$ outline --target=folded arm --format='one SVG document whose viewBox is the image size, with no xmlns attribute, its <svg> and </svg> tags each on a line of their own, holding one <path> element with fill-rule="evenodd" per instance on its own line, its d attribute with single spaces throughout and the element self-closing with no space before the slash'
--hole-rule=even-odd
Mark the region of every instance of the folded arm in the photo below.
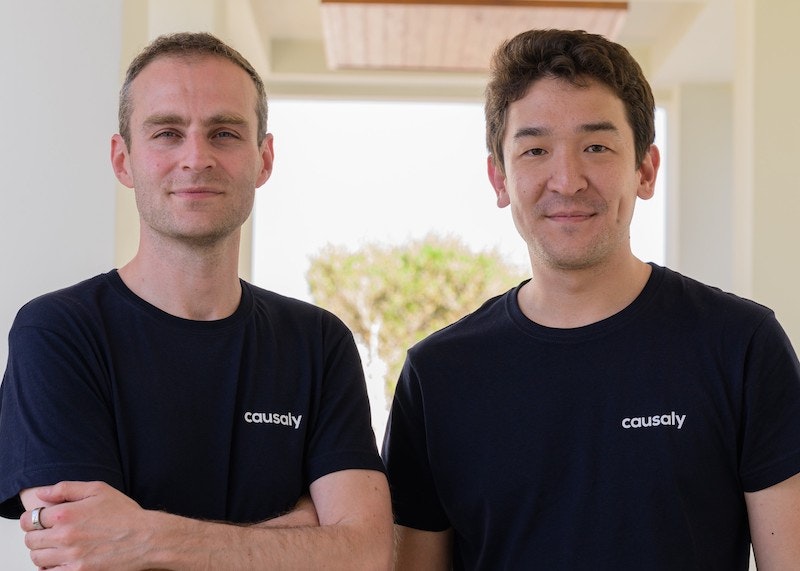
<svg viewBox="0 0 800 571">
<path fill-rule="evenodd" d="M 27 490 L 21 495 L 25 507 L 49 506 L 41 514 L 45 530 L 33 530 L 30 510 L 21 517 L 21 526 L 27 532 L 25 540 L 35 564 L 41 568 L 78 563 L 85 569 L 261 569 L 317 568 L 336 569 L 388 569 L 391 564 L 392 538 L 389 493 L 384 474 L 367 470 L 345 470 L 326 475 L 311 484 L 310 491 L 313 506 L 303 505 L 295 512 L 261 524 L 246 526 L 200 521 L 141 508 L 131 499 L 103 483 L 63 482 L 49 487 Z M 314 526 L 311 510 L 315 510 L 320 526 Z"/>
<path fill-rule="evenodd" d="M 745 494 L 747 508 L 754 554 L 759 571 L 785 570 L 800 570 L 800 473 L 786 480 L 763 490 Z"/>
<path fill-rule="evenodd" d="M 270 527 L 274 528 L 279 527 L 287 528 L 292 527 L 300 527 L 319 526 L 319 520 L 312 500 L 309 495 L 304 495 L 298 502 L 290 512 L 283 514 L 279 516 L 253 525 L 260 527 Z"/>
</svg>

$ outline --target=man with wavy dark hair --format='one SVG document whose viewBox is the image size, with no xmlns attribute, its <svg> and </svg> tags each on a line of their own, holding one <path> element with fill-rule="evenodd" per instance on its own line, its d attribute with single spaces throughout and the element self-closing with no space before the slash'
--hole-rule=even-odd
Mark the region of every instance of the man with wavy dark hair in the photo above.
<svg viewBox="0 0 800 571">
<path fill-rule="evenodd" d="M 255 191 L 271 176 L 274 139 L 266 132 L 267 105 L 262 79 L 239 53 L 207 33 L 160 36 L 133 61 L 120 95 L 120 132 L 111 139 L 111 162 L 118 181 L 134 190 L 140 217 L 140 243 L 135 257 L 122 267 L 32 301 L 20 310 L 10 333 L 8 366 L 0 390 L 0 516 L 19 517 L 31 558 L 39 568 L 98 569 L 387 569 L 391 563 L 392 537 L 389 492 L 372 431 L 362 368 L 352 335 L 340 320 L 319 308 L 253 286 L 238 277 L 240 230 L 252 209 Z"/>
<path fill-rule="evenodd" d="M 769 309 L 636 258 L 631 251 L 629 229 L 636 200 L 652 197 L 660 161 L 654 142 L 654 100 L 641 68 L 624 48 L 600 36 L 574 31 L 539 30 L 523 33 L 504 43 L 493 58 L 485 105 L 489 176 L 499 207 L 510 207 L 514 224 L 529 249 L 532 278 L 410 349 L 395 395 L 383 448 L 398 529 L 398 569 L 702 570 L 747 570 L 751 541 L 760 570 L 800 569 L 800 364 L 788 338 Z"/>
</svg>

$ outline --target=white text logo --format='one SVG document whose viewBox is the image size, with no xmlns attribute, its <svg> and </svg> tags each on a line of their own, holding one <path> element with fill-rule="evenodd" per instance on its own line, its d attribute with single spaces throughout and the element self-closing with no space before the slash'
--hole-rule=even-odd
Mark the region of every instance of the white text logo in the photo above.
<svg viewBox="0 0 800 571">
<path fill-rule="evenodd" d="M 626 429 L 635 428 L 642 428 L 664 426 L 674 426 L 681 430 L 686 418 L 685 414 L 681 415 L 673 411 L 671 413 L 651 416 L 623 418 L 622 423 L 622 427 Z"/>
<path fill-rule="evenodd" d="M 274 424 L 288 426 L 298 429 L 303 415 L 294 416 L 292 413 L 279 414 L 281 413 L 251 412 L 249 411 L 244 413 L 244 419 L 247 423 L 264 424 Z"/>
</svg>

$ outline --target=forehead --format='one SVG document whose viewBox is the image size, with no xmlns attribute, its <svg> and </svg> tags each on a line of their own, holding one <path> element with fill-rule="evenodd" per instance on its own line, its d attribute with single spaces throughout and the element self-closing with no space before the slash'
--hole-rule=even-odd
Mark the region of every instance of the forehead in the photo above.
<svg viewBox="0 0 800 571">
<path fill-rule="evenodd" d="M 196 55 L 186 56 L 166 55 L 157 58 L 144 67 L 131 84 L 131 94 L 134 116 L 138 111 L 148 113 L 169 110 L 173 112 L 182 110 L 187 113 L 191 113 L 213 107 L 223 107 L 230 111 L 251 112 L 255 116 L 257 94 L 255 85 L 246 71 L 233 62 L 222 57 L 211 55 Z"/>
<path fill-rule="evenodd" d="M 550 133 L 569 132 L 577 129 L 583 125 L 596 124 L 604 122 L 613 124 L 620 132 L 629 133 L 632 140 L 633 132 L 629 124 L 624 103 L 609 87 L 595 80 L 588 80 L 580 85 L 576 85 L 564 79 L 545 77 L 532 83 L 522 98 L 511 103 L 508 107 L 506 137 L 513 136 L 517 129 L 523 127 L 533 127 L 545 129 Z"/>
</svg>

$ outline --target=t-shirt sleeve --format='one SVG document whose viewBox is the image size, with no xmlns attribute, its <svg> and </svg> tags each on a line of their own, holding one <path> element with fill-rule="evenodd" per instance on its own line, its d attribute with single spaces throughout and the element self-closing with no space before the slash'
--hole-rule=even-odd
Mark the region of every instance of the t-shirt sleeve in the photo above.
<svg viewBox="0 0 800 571">
<path fill-rule="evenodd" d="M 396 523 L 407 527 L 429 531 L 443 531 L 451 527 L 438 496 L 431 467 L 424 414 L 424 399 L 416 373 L 411 360 L 407 358 L 397 385 L 386 430 L 382 451 L 390 486 Z"/>
<path fill-rule="evenodd" d="M 314 404 L 315 413 L 308 443 L 309 447 L 307 459 L 307 480 L 309 484 L 322 476 L 338 471 L 349 469 L 385 470 L 377 450 L 374 433 L 372 429 L 370 408 L 361 361 L 352 334 L 341 321 L 331 315 L 324 332 L 324 358 L 321 384 L 318 399 Z"/>
<path fill-rule="evenodd" d="M 20 311 L 9 335 L 9 358 L 0 391 L 0 516 L 18 518 L 23 508 L 17 495 L 22 489 L 55 483 L 64 480 L 102 480 L 118 488 L 123 486 L 110 408 L 109 386 L 105 381 L 99 347 L 93 346 L 85 332 L 86 324 L 64 307 L 49 301 L 33 302 Z"/>
<path fill-rule="evenodd" d="M 749 347 L 745 365 L 744 406 L 741 441 L 741 461 L 740 472 L 744 489 L 749 492 L 760 490 L 778 483 L 800 472 L 800 363 L 790 341 L 771 312 L 754 334 Z"/>
</svg>

